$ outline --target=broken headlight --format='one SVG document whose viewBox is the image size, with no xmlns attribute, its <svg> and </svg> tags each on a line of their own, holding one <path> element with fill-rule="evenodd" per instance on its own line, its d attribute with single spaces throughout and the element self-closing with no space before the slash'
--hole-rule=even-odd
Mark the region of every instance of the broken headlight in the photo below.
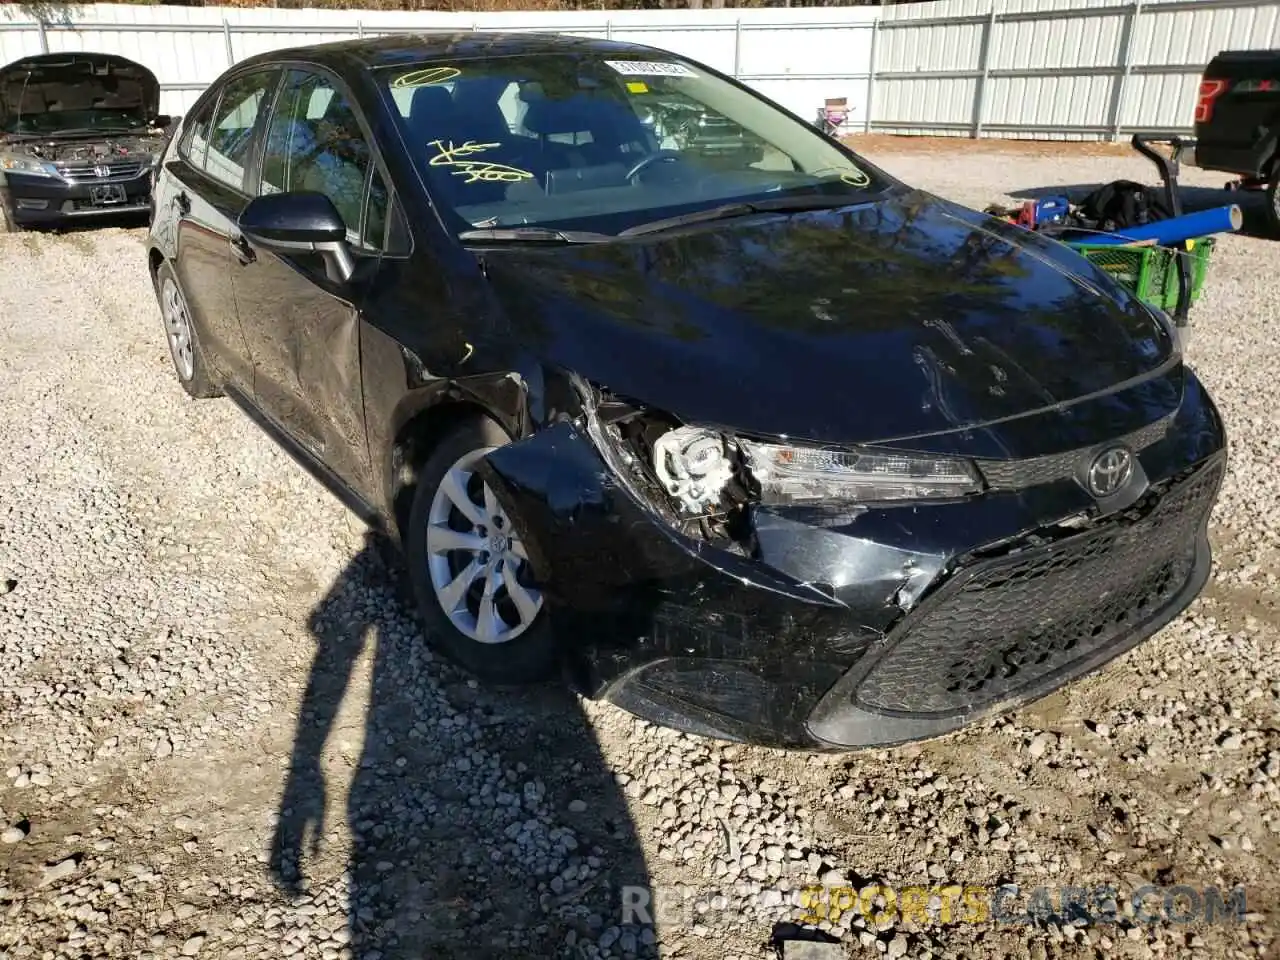
<svg viewBox="0 0 1280 960">
<path fill-rule="evenodd" d="M 875 502 L 957 498 L 981 492 L 982 484 L 974 465 L 964 459 L 868 449 L 839 450 L 739 440 L 748 471 L 760 488 L 761 499 L 767 502 L 813 502 L 822 501 Z"/>
<path fill-rule="evenodd" d="M 664 490 L 685 514 L 711 514 L 723 509 L 732 501 L 757 498 L 766 503 L 806 503 L 829 502 L 859 503 L 954 499 L 982 492 L 982 481 L 974 465 L 966 459 L 862 448 L 840 450 L 748 440 L 729 436 L 712 429 L 687 425 L 661 431 L 651 442 L 651 461 L 654 475 Z"/>
<path fill-rule="evenodd" d="M 716 432 L 690 426 L 683 426 L 664 433 L 653 442 L 653 466 L 656 476 L 667 492 L 686 511 L 692 513 L 713 512 L 720 506 L 725 488 L 735 475 L 725 438 Z"/>
</svg>

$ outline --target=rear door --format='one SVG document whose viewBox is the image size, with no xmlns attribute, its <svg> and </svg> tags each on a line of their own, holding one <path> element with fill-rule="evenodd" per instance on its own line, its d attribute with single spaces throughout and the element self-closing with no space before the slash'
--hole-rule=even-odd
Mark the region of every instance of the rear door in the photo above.
<svg viewBox="0 0 1280 960">
<path fill-rule="evenodd" d="M 177 183 L 166 195 L 177 230 L 175 269 L 209 361 L 229 383 L 247 393 L 252 391 L 253 371 L 247 343 L 241 331 L 231 287 L 231 240 L 235 233 L 235 222 L 248 201 L 245 182 L 259 120 L 281 71 L 271 68 L 240 74 L 228 80 L 188 122 L 174 158 L 165 168 Z"/>
<path fill-rule="evenodd" d="M 318 191 L 329 197 L 343 218 L 358 266 L 353 281 L 341 285 L 327 278 L 322 256 L 311 253 L 285 254 L 254 247 L 243 238 L 232 268 L 233 286 L 241 323 L 253 358 L 255 395 L 259 407 L 311 454 L 356 490 L 364 490 L 369 470 L 361 380 L 360 293 L 377 268 L 382 252 L 390 199 L 385 180 L 375 165 L 367 123 L 363 123 L 349 94 L 336 78 L 320 69 L 297 69 L 287 72 L 266 133 L 258 192 Z"/>
</svg>

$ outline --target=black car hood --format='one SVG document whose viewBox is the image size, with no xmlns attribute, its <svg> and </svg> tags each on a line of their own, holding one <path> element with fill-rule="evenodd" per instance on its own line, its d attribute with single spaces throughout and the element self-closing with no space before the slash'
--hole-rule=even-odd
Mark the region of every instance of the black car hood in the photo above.
<svg viewBox="0 0 1280 960">
<path fill-rule="evenodd" d="M 85 52 L 43 54 L 23 58 L 0 68 L 0 129 L 9 127 L 16 118 L 59 110 L 87 110 L 97 106 L 109 109 L 133 110 L 150 119 L 158 115 L 160 88 L 155 76 L 147 67 L 117 55 Z"/>
<path fill-rule="evenodd" d="M 548 362 L 567 368 L 624 396 L 664 409 L 685 421 L 832 443 L 863 443 L 915 437 L 1000 421 L 1112 390 L 1169 364 L 1175 348 L 1166 328 L 1103 274 L 1052 241 L 918 191 L 902 191 L 852 208 L 736 220 L 628 241 L 585 245 L 501 248 L 481 254 L 515 339 Z"/>
</svg>

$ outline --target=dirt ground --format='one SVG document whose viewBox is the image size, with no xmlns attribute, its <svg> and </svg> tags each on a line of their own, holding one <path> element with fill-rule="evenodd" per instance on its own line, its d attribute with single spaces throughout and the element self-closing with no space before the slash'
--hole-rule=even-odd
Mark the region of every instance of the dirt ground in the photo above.
<svg viewBox="0 0 1280 960">
<path fill-rule="evenodd" d="M 226 401 L 189 402 L 171 374 L 137 225 L 0 237 L 0 770 L 0 958 L 314 957 L 371 959 L 472 957 L 769 957 L 792 935 L 829 941 L 824 957 L 1277 957 L 1280 850 L 1280 663 L 1280 243 L 1249 234 L 1223 240 L 1194 318 L 1188 358 L 1221 405 L 1231 438 L 1230 469 L 1212 527 L 1216 556 L 1212 583 L 1184 617 L 1102 671 L 1024 710 L 946 738 L 898 749 L 820 758 L 706 741 L 657 729 L 608 706 L 580 702 L 552 686 L 517 694 L 484 690 L 433 657 L 399 598 L 381 552 L 351 517 Z M 973 206 L 1124 177 L 1150 179 L 1150 167 L 1126 149 L 868 137 L 855 146 L 898 177 Z M 1193 172 L 1189 195 L 1210 203 L 1222 178 Z M 909 889 L 924 889 L 925 913 L 887 908 Z M 627 904 L 665 905 L 654 926 Z M 1069 890 L 1084 891 L 1089 916 L 1071 913 Z M 1217 896 L 1227 915 L 1205 916 Z"/>
<path fill-rule="evenodd" d="M 1127 139 L 1121 142 L 983 138 L 892 135 L 888 134 L 854 134 L 841 139 L 851 148 L 873 158 L 877 156 L 902 157 L 936 157 L 948 155 L 958 155 L 968 158 L 979 156 L 1069 158 L 1131 157 L 1133 150 Z"/>
</svg>

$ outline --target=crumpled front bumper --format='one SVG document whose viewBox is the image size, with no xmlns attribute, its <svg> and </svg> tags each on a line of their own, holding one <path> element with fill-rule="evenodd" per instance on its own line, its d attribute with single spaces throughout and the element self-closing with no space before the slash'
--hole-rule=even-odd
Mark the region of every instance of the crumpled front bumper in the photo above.
<svg viewBox="0 0 1280 960">
<path fill-rule="evenodd" d="M 955 503 L 856 511 L 756 506 L 751 518 L 759 553 L 748 557 L 678 533 L 614 474 L 591 436 L 564 422 L 491 453 L 479 468 L 506 498 L 544 586 L 553 623 L 565 646 L 569 675 L 578 689 L 660 723 L 702 735 L 781 746 L 837 750 L 896 743 L 941 734 L 1047 693 L 1140 642 L 1183 610 L 1205 583 L 1210 563 L 1206 527 L 1224 467 L 1222 422 L 1194 379 L 1168 436 L 1140 454 L 1151 488 L 1141 502 L 1076 532 L 1045 532 L 1056 521 L 1088 509 L 1093 502 L 1078 483 L 1067 481 Z"/>
</svg>

